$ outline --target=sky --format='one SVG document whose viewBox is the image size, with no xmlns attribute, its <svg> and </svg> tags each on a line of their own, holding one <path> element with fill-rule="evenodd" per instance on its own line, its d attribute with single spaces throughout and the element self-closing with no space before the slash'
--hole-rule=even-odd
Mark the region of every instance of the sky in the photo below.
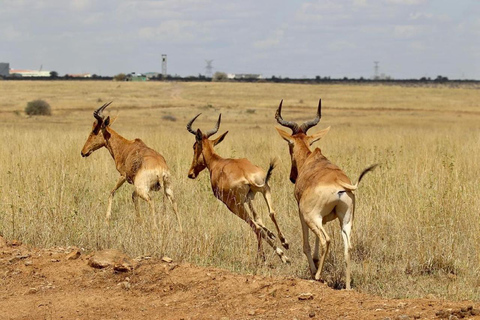
<svg viewBox="0 0 480 320">
<path fill-rule="evenodd" d="M 134 0 L 0 0 L 0 62 L 9 62 L 12 69 L 39 69 L 55 71 L 59 74 L 88 73 L 107 76 L 123 73 L 161 72 L 161 54 L 167 54 L 167 73 L 173 75 L 185 76 L 206 74 L 206 60 L 212 60 L 213 72 L 261 74 L 265 77 L 290 77 L 371 78 L 374 74 L 374 61 L 378 61 L 379 72 L 400 79 L 443 76 L 452 79 L 480 79 L 480 0 L 322 0 L 312 1 L 290 0 L 166 0 L 162 1 Z"/>
</svg>

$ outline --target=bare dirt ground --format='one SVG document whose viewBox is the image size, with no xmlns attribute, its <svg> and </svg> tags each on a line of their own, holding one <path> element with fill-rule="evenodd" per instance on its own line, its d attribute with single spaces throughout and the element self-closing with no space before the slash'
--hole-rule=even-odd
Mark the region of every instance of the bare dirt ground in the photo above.
<svg viewBox="0 0 480 320">
<path fill-rule="evenodd" d="M 176 263 L 167 258 L 155 259 L 147 257 L 132 259 L 119 252 L 111 250 L 87 255 L 77 248 L 55 248 L 45 249 L 31 248 L 16 241 L 7 241 L 0 237 L 0 319 L 244 319 L 458 319 L 480 319 L 480 304 L 469 302 L 453 302 L 429 299 L 410 299 L 406 300 L 386 299 L 359 293 L 355 291 L 334 290 L 321 283 L 302 279 L 240 275 L 223 270 Z"/>
</svg>

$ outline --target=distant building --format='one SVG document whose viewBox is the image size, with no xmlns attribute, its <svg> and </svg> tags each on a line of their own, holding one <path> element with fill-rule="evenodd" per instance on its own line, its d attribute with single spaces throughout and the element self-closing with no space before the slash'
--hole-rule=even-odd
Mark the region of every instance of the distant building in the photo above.
<svg viewBox="0 0 480 320">
<path fill-rule="evenodd" d="M 93 76 L 89 73 L 82 73 L 80 74 L 66 74 L 67 77 L 78 78 L 90 78 Z"/>
<path fill-rule="evenodd" d="M 0 77 L 5 77 L 9 76 L 10 72 L 10 68 L 9 63 L 0 63 Z"/>
<path fill-rule="evenodd" d="M 243 79 L 261 79 L 263 78 L 261 74 L 227 74 L 227 78 L 230 79 L 236 79 L 234 80 Z"/>
<path fill-rule="evenodd" d="M 145 75 L 147 79 L 158 78 L 161 74 L 157 72 L 148 72 L 143 74 Z"/>
<path fill-rule="evenodd" d="M 126 75 L 125 80 L 126 81 L 131 81 L 135 82 L 142 81 L 146 81 L 150 79 L 148 78 L 143 74 L 133 72 L 131 73 Z"/>
<path fill-rule="evenodd" d="M 16 76 L 27 77 L 50 77 L 50 71 L 35 70 L 15 69 L 11 69 L 10 71 L 10 75 Z"/>
</svg>

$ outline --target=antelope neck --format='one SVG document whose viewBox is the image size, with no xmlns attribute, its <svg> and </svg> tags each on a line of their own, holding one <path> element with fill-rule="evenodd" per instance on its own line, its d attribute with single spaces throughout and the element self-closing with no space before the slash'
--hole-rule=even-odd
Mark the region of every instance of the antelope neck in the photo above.
<svg viewBox="0 0 480 320">
<path fill-rule="evenodd" d="M 113 129 L 107 128 L 107 130 L 110 135 L 109 140 L 105 139 L 105 143 L 106 147 L 110 153 L 115 162 L 120 161 L 124 160 L 120 158 L 123 156 L 122 155 L 122 151 L 126 145 L 133 143 L 133 142 L 127 139 L 126 139 L 119 134 L 114 131 Z"/>
</svg>

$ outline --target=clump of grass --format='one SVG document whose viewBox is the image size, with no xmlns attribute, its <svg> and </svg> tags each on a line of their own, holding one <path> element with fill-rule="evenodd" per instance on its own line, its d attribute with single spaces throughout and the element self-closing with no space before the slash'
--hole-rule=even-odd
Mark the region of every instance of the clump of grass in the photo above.
<svg viewBox="0 0 480 320">
<path fill-rule="evenodd" d="M 177 118 L 175 116 L 171 115 L 165 115 L 161 117 L 163 118 L 162 119 L 167 121 L 171 121 L 173 122 L 177 121 Z"/>
<path fill-rule="evenodd" d="M 50 116 L 51 114 L 51 106 L 46 101 L 39 99 L 38 100 L 34 100 L 27 103 L 27 105 L 25 109 L 25 113 L 28 115 L 41 115 Z"/>
</svg>

